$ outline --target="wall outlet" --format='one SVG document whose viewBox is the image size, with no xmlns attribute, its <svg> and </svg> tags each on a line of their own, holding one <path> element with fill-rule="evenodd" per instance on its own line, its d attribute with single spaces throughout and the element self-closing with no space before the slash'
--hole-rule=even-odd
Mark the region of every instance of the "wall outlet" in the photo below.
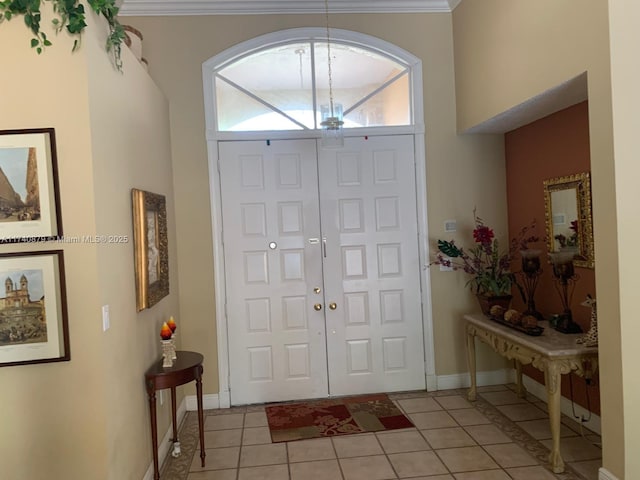
<svg viewBox="0 0 640 480">
<path fill-rule="evenodd" d="M 440 264 L 439 268 L 441 272 L 442 271 L 448 272 L 449 271 L 453 271 L 453 268 L 449 266 L 450 267 Z M 449 257 L 442 257 L 446 260 L 451 260 L 451 258 Z"/>
<path fill-rule="evenodd" d="M 102 321 L 103 331 L 107 331 L 110 327 L 110 312 L 109 305 L 103 305 L 102 308 Z"/>
</svg>

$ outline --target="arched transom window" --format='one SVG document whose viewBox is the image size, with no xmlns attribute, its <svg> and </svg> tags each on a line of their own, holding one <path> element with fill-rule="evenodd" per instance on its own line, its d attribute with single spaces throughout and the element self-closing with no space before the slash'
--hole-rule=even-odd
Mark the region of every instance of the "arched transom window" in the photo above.
<svg viewBox="0 0 640 480">
<path fill-rule="evenodd" d="M 329 84 L 328 47 L 326 37 L 288 40 L 244 51 L 213 68 L 213 84 L 217 130 L 231 132 L 277 130 L 314 130 L 320 128 L 320 123 L 329 113 Z M 334 110 L 343 116 L 345 128 L 413 125 L 411 92 L 412 72 L 411 65 L 391 53 L 343 39 L 333 39 L 332 35 L 330 46 Z"/>
</svg>

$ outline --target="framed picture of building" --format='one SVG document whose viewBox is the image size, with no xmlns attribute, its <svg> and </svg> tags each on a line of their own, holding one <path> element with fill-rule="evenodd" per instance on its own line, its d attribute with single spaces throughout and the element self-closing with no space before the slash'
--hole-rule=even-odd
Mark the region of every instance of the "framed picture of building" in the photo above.
<svg viewBox="0 0 640 480">
<path fill-rule="evenodd" d="M 57 167 L 55 132 L 53 128 L 40 128 L 42 129 L 0 130 L 0 243 L 29 242 L 54 238 L 62 235 Z"/>
<path fill-rule="evenodd" d="M 64 256 L 62 250 L 0 254 L 0 277 L 4 286 L 0 295 L 0 367 L 28 364 L 66 361 L 70 360 L 69 338 L 64 268 Z"/>
<path fill-rule="evenodd" d="M 154 305 L 169 293 L 168 245 L 167 234 L 166 201 L 165 196 L 132 188 L 134 254 L 136 286 L 137 311 L 141 311 Z"/>
</svg>

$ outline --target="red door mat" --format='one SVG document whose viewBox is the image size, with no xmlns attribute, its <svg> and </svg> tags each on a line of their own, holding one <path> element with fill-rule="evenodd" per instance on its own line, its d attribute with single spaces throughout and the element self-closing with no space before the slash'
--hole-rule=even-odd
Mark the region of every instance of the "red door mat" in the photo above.
<svg viewBox="0 0 640 480">
<path fill-rule="evenodd" d="M 319 400 L 271 406 L 266 407 L 266 411 L 272 442 L 282 442 L 322 437 L 407 428 L 414 426 L 402 413 L 386 394 L 374 394 L 361 396 Z"/>
</svg>

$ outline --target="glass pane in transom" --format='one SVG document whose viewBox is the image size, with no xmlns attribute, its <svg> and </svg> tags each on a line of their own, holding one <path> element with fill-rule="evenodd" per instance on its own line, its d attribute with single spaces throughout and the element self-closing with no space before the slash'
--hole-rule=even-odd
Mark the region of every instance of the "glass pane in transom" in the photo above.
<svg viewBox="0 0 640 480">
<path fill-rule="evenodd" d="M 280 111 L 298 120 L 307 128 L 315 129 L 313 114 L 312 64 L 310 44 L 305 42 L 280 45 L 253 53 L 234 62 L 218 71 L 218 78 L 222 78 L 229 84 L 242 91 L 248 96 L 253 96 L 267 107 L 276 112 Z M 259 128 L 251 128 L 251 130 L 279 130 L 278 124 Z M 216 87 L 216 94 L 219 97 L 227 91 L 219 91 Z M 296 125 L 296 129 L 302 128 Z"/>
<path fill-rule="evenodd" d="M 219 131 L 250 131 L 319 129 L 321 120 L 331 115 L 330 104 L 329 77 L 331 73 L 334 112 L 334 116 L 344 116 L 344 128 L 410 125 L 412 121 L 410 68 L 407 64 L 383 53 L 340 41 L 331 42 L 310 40 L 272 45 L 236 58 L 221 66 L 215 73 L 214 84 L 216 103 L 217 126 Z M 329 52 L 331 56 L 331 72 L 329 70 Z"/>
<path fill-rule="evenodd" d="M 331 75 L 334 106 L 336 110 L 347 113 L 361 102 L 369 103 L 368 96 L 377 96 L 379 100 L 391 102 L 402 99 L 404 105 L 391 107 L 379 106 L 383 110 L 407 110 L 410 104 L 408 94 L 408 81 L 397 83 L 397 77 L 402 76 L 408 78 L 407 67 L 392 59 L 375 52 L 351 45 L 331 42 L 329 48 L 326 42 L 314 43 L 315 54 L 316 90 L 318 110 L 325 108 L 330 104 L 329 85 L 329 52 L 331 57 Z M 408 119 L 398 124 L 396 116 L 392 123 L 385 123 L 385 116 L 376 115 L 376 122 L 368 122 L 366 118 L 352 122 L 345 122 L 345 128 L 373 125 L 408 125 Z M 405 89 L 404 96 L 399 98 L 392 95 L 382 95 L 381 92 L 387 89 L 393 84 L 397 93 Z M 350 115 L 349 120 L 356 120 L 354 115 Z"/>
<path fill-rule="evenodd" d="M 411 125 L 410 98 L 410 89 L 409 74 L 406 72 L 399 77 L 395 77 L 392 82 L 388 84 L 382 89 L 378 91 L 363 102 L 356 105 L 344 112 L 344 117 L 345 125 L 348 123 L 359 127 L 392 126 Z"/>
<path fill-rule="evenodd" d="M 244 92 L 229 84 L 220 78 L 216 78 L 216 107 L 218 126 L 218 131 L 253 131 L 276 130 L 300 130 L 304 128 L 301 124 L 313 123 L 313 109 L 287 112 L 289 115 L 275 111 Z M 293 119 L 298 120 L 297 124 Z"/>
</svg>

